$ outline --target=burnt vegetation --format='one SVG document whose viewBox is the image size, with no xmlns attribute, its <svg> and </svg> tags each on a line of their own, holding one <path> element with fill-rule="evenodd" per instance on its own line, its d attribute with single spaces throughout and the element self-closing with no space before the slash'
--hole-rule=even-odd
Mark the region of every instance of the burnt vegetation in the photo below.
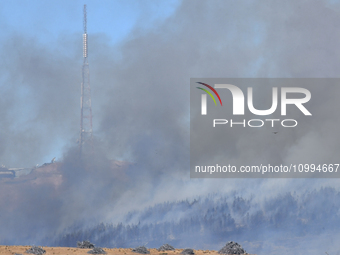
<svg viewBox="0 0 340 255">
<path fill-rule="evenodd" d="M 102 223 L 94 227 L 86 229 L 75 228 L 67 233 L 58 237 L 53 245 L 73 247 L 77 240 L 91 240 L 103 247 L 119 247 L 124 248 L 135 247 L 142 243 L 147 243 L 151 247 L 159 247 L 166 242 L 170 243 L 176 247 L 192 247 L 196 249 L 208 248 L 218 250 L 225 244 L 226 239 L 241 241 L 258 241 L 262 239 L 261 233 L 266 233 L 261 230 L 275 231 L 276 235 L 282 233 L 289 233 L 291 237 L 301 237 L 309 235 L 318 235 L 326 229 L 336 231 L 340 222 L 340 218 L 337 212 L 340 207 L 340 193 L 333 188 L 325 188 L 300 195 L 292 193 L 287 193 L 268 200 L 262 204 L 258 204 L 251 198 L 245 198 L 241 196 L 229 196 L 211 195 L 190 201 L 189 200 L 159 204 L 141 211 L 130 212 L 123 223 L 115 224 L 108 224 Z"/>
</svg>

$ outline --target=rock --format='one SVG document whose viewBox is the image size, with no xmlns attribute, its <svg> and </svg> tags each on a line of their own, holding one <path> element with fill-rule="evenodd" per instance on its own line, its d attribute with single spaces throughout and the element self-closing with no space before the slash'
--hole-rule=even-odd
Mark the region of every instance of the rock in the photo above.
<svg viewBox="0 0 340 255">
<path fill-rule="evenodd" d="M 145 246 L 140 246 L 131 250 L 134 251 L 132 252 L 143 254 L 150 254 L 150 251 L 148 250 L 147 249 Z"/>
<path fill-rule="evenodd" d="M 181 254 L 190 255 L 194 255 L 195 254 L 193 250 L 194 249 L 184 249 L 181 253 Z"/>
<path fill-rule="evenodd" d="M 172 246 L 168 244 L 163 244 L 158 250 L 159 251 L 163 251 L 174 250 L 176 249 Z"/>
<path fill-rule="evenodd" d="M 32 246 L 30 249 L 26 250 L 26 254 L 27 253 L 38 255 L 41 255 L 47 252 L 45 250 L 41 248 L 36 246 Z"/>
<path fill-rule="evenodd" d="M 227 243 L 218 253 L 223 254 L 245 254 L 246 252 L 238 243 L 231 241 Z"/>
<path fill-rule="evenodd" d="M 94 248 L 91 250 L 86 253 L 93 254 L 106 254 L 106 252 L 101 248 L 97 247 L 95 248 Z"/>
<path fill-rule="evenodd" d="M 90 241 L 85 241 L 79 242 L 78 240 L 77 244 L 77 248 L 87 249 L 91 249 L 95 248 L 95 245 L 89 242 Z"/>
</svg>

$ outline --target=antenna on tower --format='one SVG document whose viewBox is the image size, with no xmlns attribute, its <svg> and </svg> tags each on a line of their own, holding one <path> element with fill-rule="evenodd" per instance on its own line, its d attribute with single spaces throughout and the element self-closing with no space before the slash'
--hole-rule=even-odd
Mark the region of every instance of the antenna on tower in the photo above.
<svg viewBox="0 0 340 255">
<path fill-rule="evenodd" d="M 83 25 L 84 29 L 83 40 L 83 53 L 84 61 L 87 60 L 87 18 L 86 5 L 84 5 L 84 16 Z"/>
<path fill-rule="evenodd" d="M 87 32 L 87 15 L 86 8 L 86 4 L 84 4 L 84 11 L 83 9 L 84 15 L 84 19 L 83 23 L 84 29 L 84 34 L 88 33 Z"/>
<path fill-rule="evenodd" d="M 89 151 L 89 150 L 93 152 L 93 147 L 92 124 L 92 115 L 91 96 L 90 81 L 89 72 L 88 55 L 87 32 L 87 18 L 86 5 L 84 5 L 84 17 L 83 24 L 84 28 L 83 41 L 83 61 L 82 72 L 81 95 L 81 110 L 80 133 L 79 145 L 80 153 L 80 157 L 84 151 L 84 150 Z"/>
</svg>

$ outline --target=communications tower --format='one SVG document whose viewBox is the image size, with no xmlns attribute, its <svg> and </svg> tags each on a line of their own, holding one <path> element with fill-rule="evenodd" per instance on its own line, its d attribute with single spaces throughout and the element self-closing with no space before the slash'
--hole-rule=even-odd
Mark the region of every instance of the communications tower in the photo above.
<svg viewBox="0 0 340 255">
<path fill-rule="evenodd" d="M 86 5 L 84 5 L 84 15 L 83 26 L 84 30 L 83 39 L 83 59 L 82 72 L 81 95 L 81 114 L 80 131 L 80 135 L 79 144 L 80 156 L 85 151 L 93 150 L 92 120 L 91 96 L 90 82 L 89 71 L 88 55 L 87 32 L 87 18 Z"/>
</svg>

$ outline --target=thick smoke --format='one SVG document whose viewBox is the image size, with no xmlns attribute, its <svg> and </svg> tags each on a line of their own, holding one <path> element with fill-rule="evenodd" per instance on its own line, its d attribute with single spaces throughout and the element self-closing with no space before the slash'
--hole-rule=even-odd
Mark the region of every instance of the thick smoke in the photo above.
<svg viewBox="0 0 340 255">
<path fill-rule="evenodd" d="M 52 177 L 42 178 L 36 171 L 47 174 L 40 168 L 17 183 L 1 181 L 0 216 L 0 242 L 5 243 L 26 244 L 76 224 L 83 226 L 103 221 L 116 223 L 123 219 L 126 212 L 158 203 L 217 192 L 231 192 L 238 191 L 259 201 L 300 189 L 309 190 L 328 186 L 338 188 L 337 180 L 189 180 L 189 78 L 194 77 L 337 77 L 340 69 L 339 54 L 340 32 L 336 25 L 340 22 L 339 14 L 339 4 L 327 0 L 285 2 L 268 0 L 260 3 L 249 1 L 183 1 L 172 16 L 152 28 L 137 26 L 126 40 L 117 45 L 111 45 L 105 36 L 89 34 L 89 51 L 96 148 L 96 154 L 81 162 L 77 160 L 75 144 L 79 127 L 79 99 L 81 63 L 81 34 L 61 34 L 57 44 L 45 45 L 33 38 L 14 33 L 2 40 L 0 51 L 3 60 L 0 64 L 0 85 L 2 96 L 0 100 L 0 162 L 9 166 L 33 166 L 41 160 L 44 153 L 53 151 L 54 147 L 66 144 L 64 158 L 56 165 L 49 165 Z M 287 157 L 306 157 L 321 148 L 323 155 L 339 150 L 338 134 L 331 138 L 324 135 L 331 126 L 324 126 L 297 138 L 295 143 L 288 146 L 283 139 L 280 144 L 287 150 Z M 331 118 L 338 119 L 337 109 L 315 116 L 322 122 Z M 110 160 L 124 161 L 120 167 Z M 324 90 L 320 88 L 320 93 L 334 98 Z M 263 236 L 276 234 L 262 230 Z M 256 148 L 259 152 L 267 148 Z"/>
</svg>

